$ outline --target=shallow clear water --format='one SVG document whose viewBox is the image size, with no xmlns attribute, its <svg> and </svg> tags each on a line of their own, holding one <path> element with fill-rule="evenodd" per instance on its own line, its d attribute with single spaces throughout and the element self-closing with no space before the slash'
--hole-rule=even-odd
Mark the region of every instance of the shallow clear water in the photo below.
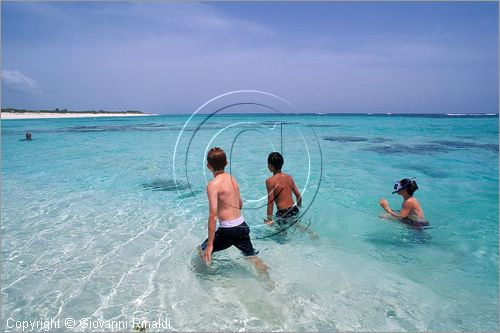
<svg viewBox="0 0 500 333">
<path fill-rule="evenodd" d="M 176 143 L 187 116 L 2 121 L 2 308 L 0 328 L 6 330 L 6 319 L 26 320 L 91 316 L 96 319 L 154 318 L 168 316 L 172 329 L 185 331 L 208 330 L 273 330 L 496 331 L 498 327 L 498 117 L 473 117 L 333 116 L 311 115 L 276 117 L 265 115 L 224 115 L 197 119 L 186 127 L 175 149 Z M 204 153 L 209 140 L 231 152 L 230 169 L 239 182 L 246 209 L 242 212 L 251 228 L 255 246 L 270 269 L 273 289 L 234 248 L 216 255 L 212 267 L 205 267 L 195 255 L 195 247 L 206 238 L 207 201 L 205 195 Z M 285 152 L 285 171 L 293 175 L 299 188 L 305 189 L 303 222 L 320 237 L 314 239 L 294 228 L 270 238 L 271 230 L 261 224 L 266 209 L 261 205 L 268 173 L 265 157 L 274 147 Z M 420 187 L 416 194 L 433 229 L 418 231 L 379 218 L 378 198 L 387 196 L 392 208 L 399 208 L 402 199 L 390 194 L 395 179 L 415 176 Z M 32 130 L 34 139 L 29 142 L 21 140 L 26 130 Z"/>
</svg>

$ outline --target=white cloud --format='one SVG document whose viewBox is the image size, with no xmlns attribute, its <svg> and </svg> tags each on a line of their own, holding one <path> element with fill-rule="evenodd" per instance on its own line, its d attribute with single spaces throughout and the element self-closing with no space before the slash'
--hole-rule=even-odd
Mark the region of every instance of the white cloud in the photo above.
<svg viewBox="0 0 500 333">
<path fill-rule="evenodd" d="M 41 94 L 41 90 L 36 81 L 33 79 L 16 70 L 13 71 L 9 70 L 2 70 L 2 81 L 6 88 L 9 89 L 20 92 L 32 94 L 36 95 L 37 94 Z"/>
</svg>

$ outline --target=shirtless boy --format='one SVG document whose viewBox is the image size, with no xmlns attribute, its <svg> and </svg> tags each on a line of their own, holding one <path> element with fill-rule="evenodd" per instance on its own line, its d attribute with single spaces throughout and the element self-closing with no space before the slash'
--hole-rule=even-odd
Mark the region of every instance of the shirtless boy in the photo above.
<svg viewBox="0 0 500 333">
<path fill-rule="evenodd" d="M 298 215 L 302 200 L 301 195 L 291 176 L 282 172 L 281 170 L 284 163 L 283 156 L 278 152 L 271 152 L 268 157 L 268 170 L 274 174 L 266 180 L 266 186 L 268 195 L 267 214 L 266 224 L 270 225 L 274 225 L 273 210 L 274 203 L 276 204 L 277 210 L 276 214 L 277 222 L 280 224 L 286 224 L 290 219 L 294 218 Z M 296 205 L 293 200 L 292 193 L 295 195 L 296 201 Z"/>
<path fill-rule="evenodd" d="M 225 152 L 220 147 L 214 147 L 208 152 L 207 159 L 207 166 L 215 178 L 207 185 L 207 191 L 209 207 L 208 226 L 208 237 L 202 245 L 198 248 L 200 254 L 206 263 L 211 263 L 212 253 L 226 249 L 234 245 L 242 252 L 244 256 L 252 260 L 255 264 L 259 273 L 263 273 L 267 275 L 267 267 L 256 255 L 258 252 L 254 248 L 250 239 L 250 230 L 244 219 L 241 215 L 242 201 L 238 184 L 232 176 L 224 171 L 227 164 L 227 160 Z M 216 231 L 216 220 L 219 220 L 219 227 Z"/>
<path fill-rule="evenodd" d="M 387 200 L 383 198 L 379 200 L 380 206 L 392 217 L 398 219 L 402 222 L 416 228 L 429 227 L 429 222 L 425 219 L 423 211 L 421 206 L 417 199 L 412 196 L 418 188 L 416 181 L 412 179 L 405 178 L 395 183 L 393 194 L 397 194 L 403 197 L 403 202 L 401 212 L 393 211 L 389 206 Z"/>
</svg>

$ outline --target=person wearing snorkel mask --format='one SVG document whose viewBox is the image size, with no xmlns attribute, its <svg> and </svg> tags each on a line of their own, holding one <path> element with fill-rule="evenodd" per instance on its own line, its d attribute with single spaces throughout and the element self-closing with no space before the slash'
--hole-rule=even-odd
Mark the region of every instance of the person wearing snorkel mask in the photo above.
<svg viewBox="0 0 500 333">
<path fill-rule="evenodd" d="M 408 224 L 413 227 L 420 228 L 429 226 L 429 222 L 425 219 L 423 211 L 421 206 L 417 199 L 412 196 L 418 188 L 416 181 L 412 179 L 405 178 L 395 183 L 393 194 L 397 194 L 403 197 L 403 202 L 401 211 L 394 211 L 390 208 L 387 200 L 383 198 L 378 201 L 380 205 L 390 216 L 400 220 L 404 223 Z"/>
</svg>

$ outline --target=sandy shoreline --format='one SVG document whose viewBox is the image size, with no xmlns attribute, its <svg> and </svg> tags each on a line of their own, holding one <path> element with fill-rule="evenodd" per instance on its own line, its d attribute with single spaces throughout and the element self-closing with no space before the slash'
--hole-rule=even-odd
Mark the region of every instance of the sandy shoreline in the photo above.
<svg viewBox="0 0 500 333">
<path fill-rule="evenodd" d="M 40 119 L 63 118 L 82 118 L 105 117 L 119 117 L 154 116 L 158 114 L 139 114 L 125 113 L 121 114 L 111 113 L 100 113 L 96 114 L 92 113 L 62 113 L 60 114 L 52 113 L 5 113 L 2 112 L 0 117 L 2 120 L 27 119 Z"/>
</svg>

